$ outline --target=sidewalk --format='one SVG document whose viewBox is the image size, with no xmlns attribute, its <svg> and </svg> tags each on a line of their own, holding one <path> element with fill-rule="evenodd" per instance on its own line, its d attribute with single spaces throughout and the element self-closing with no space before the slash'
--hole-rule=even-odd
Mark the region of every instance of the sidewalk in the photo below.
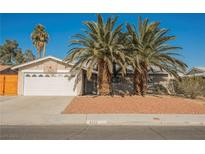
<svg viewBox="0 0 205 154">
<path fill-rule="evenodd" d="M 93 114 L 78 114 L 66 115 L 60 114 L 58 115 L 43 115 L 45 116 L 36 115 L 29 118 L 30 119 L 23 117 L 18 117 L 18 119 L 17 119 L 6 117 L 10 119 L 1 119 L 1 125 L 141 125 L 145 126 L 147 125 L 151 126 L 155 125 L 164 126 L 162 125 L 177 126 L 205 126 L 205 115 L 183 115 L 175 114 L 171 115 L 153 114 L 97 114 L 99 115 Z M 12 119 L 14 120 L 9 120 Z"/>
</svg>

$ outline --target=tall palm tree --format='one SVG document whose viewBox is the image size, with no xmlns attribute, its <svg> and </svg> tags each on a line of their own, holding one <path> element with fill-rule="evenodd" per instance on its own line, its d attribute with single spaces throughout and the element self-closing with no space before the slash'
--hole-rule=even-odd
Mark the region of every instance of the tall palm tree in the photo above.
<svg viewBox="0 0 205 154">
<path fill-rule="evenodd" d="M 37 49 L 38 57 L 39 59 L 41 56 L 41 52 L 43 52 L 42 58 L 43 56 L 44 58 L 46 51 L 46 46 L 48 42 L 48 37 L 49 39 L 48 33 L 46 31 L 45 27 L 43 25 L 40 24 L 36 25 L 36 26 L 31 34 L 31 36 L 32 42 L 36 49 Z"/>
<path fill-rule="evenodd" d="M 75 63 L 71 71 L 77 70 L 81 70 L 81 68 L 86 67 L 87 69 L 87 76 L 89 80 L 92 75 L 93 70 L 98 70 L 98 83 L 99 95 L 109 95 L 111 92 L 111 79 L 113 71 L 113 62 L 117 64 L 123 68 L 121 72 L 126 74 L 126 70 L 124 66 L 125 59 L 124 54 L 122 51 L 124 45 L 120 43 L 119 34 L 122 29 L 123 24 L 116 26 L 117 17 L 114 18 L 110 16 L 104 24 L 102 16 L 98 13 L 96 22 L 90 21 L 84 22 L 84 25 L 88 28 L 84 32 L 84 34 L 78 34 L 73 37 L 76 39 L 71 40 L 72 46 L 74 46 L 70 51 L 65 59 L 68 63 L 73 62 Z"/>
<path fill-rule="evenodd" d="M 178 72 L 184 72 L 187 66 L 185 63 L 175 57 L 180 55 L 172 50 L 181 49 L 180 47 L 173 46 L 167 43 L 168 41 L 177 39 L 176 38 L 176 36 L 171 36 L 167 35 L 169 31 L 168 30 L 163 28 L 159 28 L 160 23 L 158 22 L 149 23 L 148 19 L 143 20 L 139 17 L 138 28 L 138 32 L 136 29 L 134 25 L 127 24 L 127 30 L 129 34 L 129 36 L 128 37 L 131 43 L 130 45 L 132 50 L 130 54 L 133 58 L 135 62 L 135 65 L 133 65 L 134 71 L 134 84 L 135 92 L 143 95 L 147 91 L 148 79 L 148 74 L 149 70 L 153 70 L 153 67 L 157 67 L 161 69 L 162 70 L 166 71 L 177 78 L 179 78 Z"/>
</svg>

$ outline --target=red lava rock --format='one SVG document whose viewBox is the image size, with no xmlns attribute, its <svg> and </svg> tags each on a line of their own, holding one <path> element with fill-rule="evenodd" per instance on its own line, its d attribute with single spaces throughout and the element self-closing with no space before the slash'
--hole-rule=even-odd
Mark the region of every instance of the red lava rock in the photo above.
<svg viewBox="0 0 205 154">
<path fill-rule="evenodd" d="M 195 100 L 187 99 L 179 97 L 163 96 L 144 96 L 146 97 L 138 96 L 123 96 L 125 97 L 117 96 L 113 96 L 115 97 L 109 96 L 78 96 L 72 101 L 70 105 L 69 104 L 63 112 L 63 114 L 115 114 L 119 113 L 124 114 L 205 114 L 205 106 L 202 102 Z"/>
</svg>

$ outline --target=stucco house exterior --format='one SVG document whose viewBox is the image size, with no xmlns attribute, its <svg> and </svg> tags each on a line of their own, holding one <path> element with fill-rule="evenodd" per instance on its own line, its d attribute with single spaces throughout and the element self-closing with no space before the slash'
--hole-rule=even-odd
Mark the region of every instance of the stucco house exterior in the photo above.
<svg viewBox="0 0 205 154">
<path fill-rule="evenodd" d="M 86 76 L 86 68 L 81 70 L 80 74 L 76 75 L 77 74 L 71 74 L 70 71 L 72 64 L 69 65 L 62 60 L 58 58 L 51 56 L 46 57 L 42 58 L 29 62 L 15 66 L 11 69 L 18 71 L 18 95 L 29 96 L 66 96 L 89 95 L 95 95 L 98 93 L 97 88 L 97 72 L 94 71 L 91 80 L 88 80 Z M 112 84 L 114 90 L 113 93 L 116 94 L 122 91 L 125 93 L 129 93 L 133 91 L 132 78 L 132 73 L 131 71 L 124 79 L 113 83 Z M 162 84 L 166 86 L 170 80 L 174 78 L 169 74 L 156 68 L 153 72 L 149 72 L 149 81 L 152 86 L 153 83 L 158 84 Z"/>
</svg>

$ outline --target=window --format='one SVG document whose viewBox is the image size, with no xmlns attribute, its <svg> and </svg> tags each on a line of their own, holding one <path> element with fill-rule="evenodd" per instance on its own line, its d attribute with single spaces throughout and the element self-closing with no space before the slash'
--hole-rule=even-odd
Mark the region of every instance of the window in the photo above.
<svg viewBox="0 0 205 154">
<path fill-rule="evenodd" d="M 37 77 L 43 77 L 43 75 L 41 74 Z"/>
<path fill-rule="evenodd" d="M 50 77 L 47 73 L 45 76 L 46 77 Z"/>
<path fill-rule="evenodd" d="M 37 75 L 35 74 L 33 74 L 32 77 L 37 77 Z"/>
<path fill-rule="evenodd" d="M 26 74 L 25 77 L 32 77 L 28 74 Z"/>
</svg>

